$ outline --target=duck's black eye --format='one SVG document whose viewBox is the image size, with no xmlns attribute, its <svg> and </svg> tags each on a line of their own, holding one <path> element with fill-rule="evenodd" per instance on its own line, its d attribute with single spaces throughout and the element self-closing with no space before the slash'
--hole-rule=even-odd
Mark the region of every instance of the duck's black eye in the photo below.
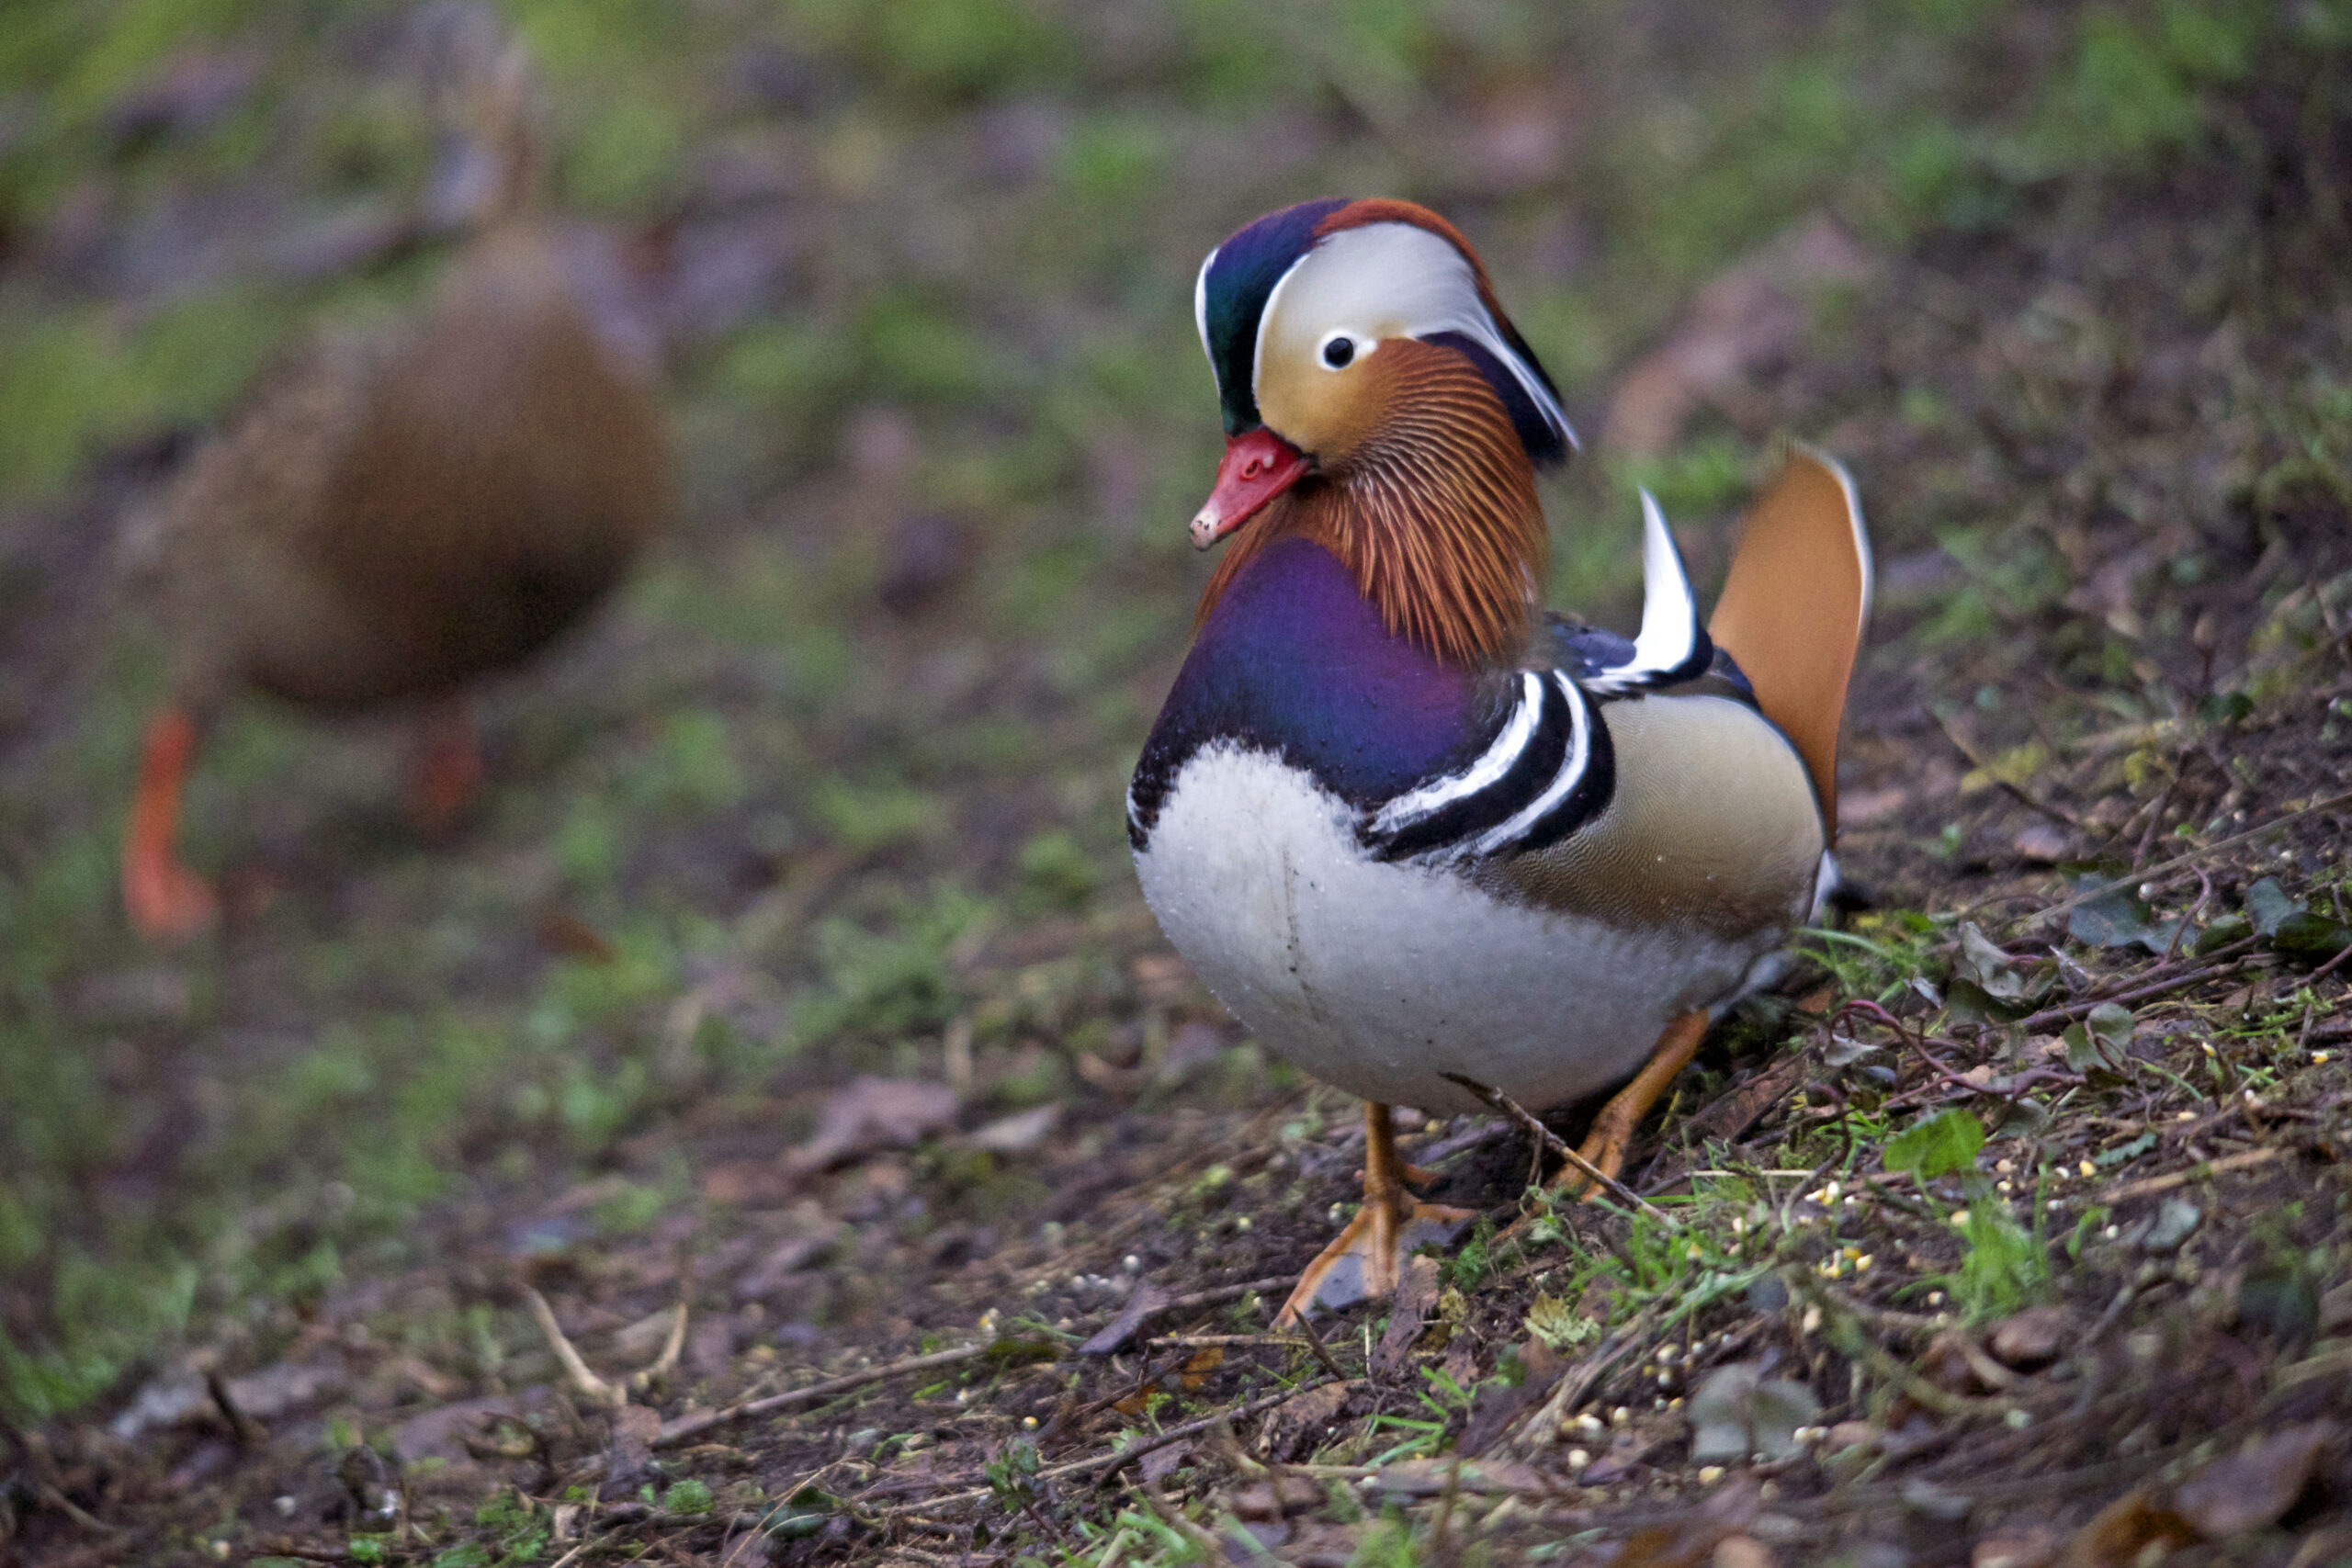
<svg viewBox="0 0 2352 1568">
<path fill-rule="evenodd" d="M 1342 335 L 1334 337 L 1326 343 L 1322 351 L 1322 358 L 1327 367 L 1335 369 L 1343 368 L 1352 362 L 1357 346 L 1351 338 Z"/>
</svg>

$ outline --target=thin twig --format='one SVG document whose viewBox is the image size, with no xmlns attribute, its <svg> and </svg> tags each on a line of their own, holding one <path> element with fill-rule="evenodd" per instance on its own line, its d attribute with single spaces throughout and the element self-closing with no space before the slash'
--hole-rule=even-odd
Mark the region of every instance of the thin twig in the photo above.
<svg viewBox="0 0 2352 1568">
<path fill-rule="evenodd" d="M 2162 976 L 2131 989 L 2085 998 L 2026 1016 L 2010 1026 L 2023 1032 L 2087 1015 L 2098 1007 L 2111 1003 L 2119 1006 L 2149 999 L 2238 972 L 2245 965 L 2233 960 L 2163 976 L 2160 970 L 2152 972 Z M 2249 938 L 2219 951 L 2227 954 L 2261 939 Z"/>
<path fill-rule="evenodd" d="M 2287 813 L 2264 823 L 2182 853 L 2147 868 L 2077 891 L 2075 895 L 2025 918 L 2029 927 L 2064 913 L 2122 887 L 2181 867 L 2313 814 L 2352 806 L 2352 792 L 2345 792 Z M 1999 895 L 1958 912 L 1964 915 L 1998 900 Z"/>
<path fill-rule="evenodd" d="M 1532 1113 L 1502 1091 L 1457 1074 L 1448 1073 L 1442 1075 L 1532 1134 L 1545 1147 L 1562 1156 L 1569 1164 L 1627 1205 L 1671 1225 L 1671 1217 L 1604 1171 L 1560 1138 Z"/>
<path fill-rule="evenodd" d="M 652 1445 L 656 1449 L 672 1447 L 719 1426 L 757 1418 L 805 1404 L 823 1403 L 837 1395 L 911 1372 L 925 1371 L 965 1364 L 986 1357 L 997 1342 L 989 1342 L 913 1357 L 715 1410 L 685 1416 L 666 1425 Z"/>
<path fill-rule="evenodd" d="M 2352 942 L 2306 977 L 2305 986 L 2314 987 L 2322 980 L 2333 974 L 2352 958 Z"/>
<path fill-rule="evenodd" d="M 2041 798 L 2019 784 L 2009 779 L 1970 741 L 1958 731 L 1939 705 L 1930 704 L 1928 709 L 1931 717 L 1945 736 L 1968 761 L 1997 786 L 2031 809 L 2082 831 L 2087 826 L 2078 815 Z"/>
<path fill-rule="evenodd" d="M 526 1303 L 557 1359 L 583 1398 L 601 1408 L 617 1409 L 628 1404 L 625 1391 L 605 1382 L 588 1367 L 558 1323 L 548 1302 L 536 1288 L 526 1284 L 523 1289 Z"/>
<path fill-rule="evenodd" d="M 2141 976 L 2141 985 L 2095 997 L 2081 997 L 2060 1006 L 2050 1006 L 2010 1023 L 2014 1030 L 2036 1030 L 2083 1016 L 2112 1001 L 2120 1007 L 2127 1001 L 2143 1001 L 2233 974 L 2243 967 L 2233 957 L 2263 940 L 2257 936 L 2246 936 L 2192 960 L 2192 964 L 2204 964 L 2204 968 L 2170 968 L 2159 964 Z"/>
<path fill-rule="evenodd" d="M 207 1390 L 214 1404 L 231 1427 L 233 1435 L 240 1448 L 254 1450 L 261 1446 L 266 1435 L 237 1402 L 217 1370 L 209 1370 L 204 1373 Z"/>
<path fill-rule="evenodd" d="M 682 1280 L 680 1298 L 675 1305 L 672 1323 L 662 1349 L 655 1360 L 632 1377 L 632 1384 L 642 1391 L 666 1378 L 674 1371 L 680 1359 L 686 1337 L 689 1311 L 685 1282 Z"/>
<path fill-rule="evenodd" d="M 2131 1183 L 2092 1201 L 2109 1205 L 2167 1191 L 2210 1177 L 2273 1162 L 2300 1152 L 2294 1149 L 2278 1145 L 2269 1145 L 2229 1155 L 2177 1171 Z"/>
<path fill-rule="evenodd" d="M 1037 1472 L 1033 1480 L 1039 1483 L 1102 1470 L 1102 1480 L 1151 1451 L 1206 1432 L 1216 1425 L 1252 1416 L 1329 1383 L 1325 1380 L 1277 1391 L 1240 1405 L 1169 1429 L 1120 1451 L 1045 1467 Z M 992 1496 L 991 1488 L 980 1488 L 926 1500 L 922 1506 L 934 1508 L 962 1506 Z"/>
<path fill-rule="evenodd" d="M 1308 1347 L 1317 1360 L 1334 1381 L 1343 1381 L 1343 1374 L 1317 1329 L 1313 1326 L 1308 1314 L 1301 1313 L 1296 1323 Z"/>
</svg>

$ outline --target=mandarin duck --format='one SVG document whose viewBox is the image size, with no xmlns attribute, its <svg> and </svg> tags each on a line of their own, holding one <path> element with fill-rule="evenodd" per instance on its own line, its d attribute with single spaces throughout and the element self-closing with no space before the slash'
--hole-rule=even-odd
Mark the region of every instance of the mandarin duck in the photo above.
<svg viewBox="0 0 2352 1568">
<path fill-rule="evenodd" d="M 673 452 L 657 391 L 651 334 L 628 307 L 625 269 L 607 240 L 560 222 L 543 209 L 541 153 L 528 115 L 529 71 L 514 46 L 488 49 L 459 44 L 441 89 L 471 161 L 463 239 L 420 317 L 385 332 L 311 342 L 272 374 L 229 431 L 199 452 L 165 498 L 146 544 L 170 649 L 170 703 L 150 722 L 121 862 L 123 898 L 134 927 L 153 939 L 187 935 L 214 919 L 216 896 L 175 850 L 180 793 L 203 730 L 228 696 L 242 687 L 325 713 L 420 703 L 424 740 L 409 785 L 411 812 L 427 828 L 448 823 L 481 773 L 460 693 L 469 681 L 520 662 L 579 620 L 617 581 L 673 508 Z"/>
<path fill-rule="evenodd" d="M 1871 596 L 1870 549 L 1851 483 L 1836 463 L 1803 448 L 1752 511 L 1713 617 L 1703 624 L 1671 533 L 1645 493 L 1643 620 L 1631 640 L 1540 609 L 1548 539 L 1534 476 L 1566 458 L 1575 441 L 1553 382 L 1502 310 L 1473 248 L 1443 218 L 1401 200 L 1319 200 L 1264 216 L 1217 246 L 1197 275 L 1195 321 L 1217 383 L 1227 447 L 1192 541 L 1231 541 L 1204 591 L 1192 647 L 1142 752 L 1126 802 L 1129 835 L 1144 893 L 1166 935 L 1216 996 L 1268 1047 L 1367 1103 L 1363 1209 L 1298 1281 L 1282 1318 L 1394 1290 L 1404 1253 L 1455 1233 L 1472 1215 L 1417 1200 L 1394 1143 L 1392 1104 L 1451 1113 L 1482 1106 L 1462 1079 L 1539 1111 L 1623 1085 L 1595 1120 L 1580 1158 L 1613 1180 L 1639 1120 L 1692 1055 L 1712 1017 L 1769 976 L 1833 885 L 1837 735 Z"/>
</svg>

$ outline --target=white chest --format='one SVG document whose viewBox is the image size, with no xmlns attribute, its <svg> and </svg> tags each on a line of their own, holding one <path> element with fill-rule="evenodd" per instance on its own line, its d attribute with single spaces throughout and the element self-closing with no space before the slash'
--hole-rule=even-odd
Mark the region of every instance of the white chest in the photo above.
<svg viewBox="0 0 2352 1568">
<path fill-rule="evenodd" d="M 1271 755 L 1223 743 L 1203 749 L 1179 773 L 1137 863 L 1144 892 L 1166 933 L 1223 1002 L 1267 1044 L 1317 1077 L 1369 1100 L 1444 1111 L 1476 1110 L 1478 1102 L 1442 1075 L 1458 1073 L 1540 1109 L 1569 1102 L 1632 1075 L 1672 1018 L 1736 995 L 1751 965 L 1782 940 L 1777 929 L 1743 944 L 1690 932 L 1640 932 L 1500 900 L 1446 869 L 1367 860 L 1356 843 L 1351 808 Z"/>
</svg>

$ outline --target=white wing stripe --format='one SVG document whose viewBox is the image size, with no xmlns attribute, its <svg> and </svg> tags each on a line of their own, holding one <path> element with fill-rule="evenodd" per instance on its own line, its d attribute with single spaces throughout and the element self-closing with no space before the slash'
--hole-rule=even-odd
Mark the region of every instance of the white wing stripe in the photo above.
<svg viewBox="0 0 2352 1568">
<path fill-rule="evenodd" d="M 1544 793 L 1508 819 L 1481 836 L 1469 849 L 1474 855 L 1489 855 L 1526 836 L 1571 793 L 1583 777 L 1589 761 L 1592 715 L 1577 684 L 1565 673 L 1555 672 L 1551 677 L 1567 701 L 1571 729 L 1570 744 L 1558 772 Z"/>
<path fill-rule="evenodd" d="M 1532 736 L 1543 701 L 1542 677 L 1532 672 L 1522 672 L 1521 695 L 1510 717 L 1487 750 L 1467 770 L 1435 780 L 1391 801 L 1377 816 L 1371 827 L 1377 833 L 1394 833 L 1455 802 L 1479 793 L 1498 783 L 1519 760 Z"/>
</svg>

